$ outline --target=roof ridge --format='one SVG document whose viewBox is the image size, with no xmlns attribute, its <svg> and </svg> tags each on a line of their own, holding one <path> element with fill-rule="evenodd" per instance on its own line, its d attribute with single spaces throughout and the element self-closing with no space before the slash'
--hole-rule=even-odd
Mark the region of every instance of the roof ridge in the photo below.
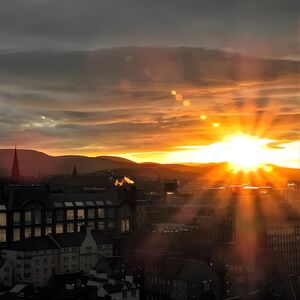
<svg viewBox="0 0 300 300">
<path fill-rule="evenodd" d="M 51 235 L 53 234 L 49 234 L 46 236 L 50 238 L 49 239 L 60 249 L 62 248 L 58 241 L 56 240 L 54 236 Z"/>
</svg>

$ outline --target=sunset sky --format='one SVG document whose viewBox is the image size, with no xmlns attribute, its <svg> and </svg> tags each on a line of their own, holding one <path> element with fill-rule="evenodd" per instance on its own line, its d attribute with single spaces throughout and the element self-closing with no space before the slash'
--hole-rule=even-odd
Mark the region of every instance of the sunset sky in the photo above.
<svg viewBox="0 0 300 300">
<path fill-rule="evenodd" d="M 40 150 L 53 155 L 75 154 L 92 156 L 103 155 L 119 155 L 136 161 L 179 162 L 217 162 L 230 159 L 230 147 L 239 148 L 239 143 L 230 143 L 232 136 L 248 136 L 252 140 L 258 140 L 259 155 L 267 163 L 296 168 L 300 168 L 300 153 L 299 134 L 300 128 L 299 77 L 300 63 L 299 42 L 299 2 L 295 0 L 203 1 L 181 1 L 77 0 L 2 0 L 0 4 L 0 148 L 10 148 L 16 144 L 21 148 Z"/>
</svg>

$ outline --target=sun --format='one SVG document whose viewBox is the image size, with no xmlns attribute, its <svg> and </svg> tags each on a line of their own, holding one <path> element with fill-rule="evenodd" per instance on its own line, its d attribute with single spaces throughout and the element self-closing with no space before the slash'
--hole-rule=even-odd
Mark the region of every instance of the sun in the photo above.
<svg viewBox="0 0 300 300">
<path fill-rule="evenodd" d="M 263 168 L 268 160 L 268 154 L 269 152 L 266 146 L 269 141 L 265 139 L 260 139 L 259 137 L 247 135 L 237 135 L 225 137 L 223 142 L 224 150 L 224 155 L 225 159 L 228 163 L 229 170 L 235 173 L 241 171 L 247 172 L 254 171 L 261 167 Z"/>
</svg>

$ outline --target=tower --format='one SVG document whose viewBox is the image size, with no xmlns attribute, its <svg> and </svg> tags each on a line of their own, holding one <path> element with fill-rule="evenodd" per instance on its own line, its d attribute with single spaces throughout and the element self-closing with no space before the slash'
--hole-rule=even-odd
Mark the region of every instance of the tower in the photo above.
<svg viewBox="0 0 300 300">
<path fill-rule="evenodd" d="M 78 177 L 78 174 L 77 170 L 76 165 L 74 165 L 72 175 L 73 178 Z"/>
<path fill-rule="evenodd" d="M 15 147 L 14 156 L 11 172 L 11 179 L 14 180 L 19 180 L 20 178 L 20 172 L 18 160 L 17 151 L 16 145 Z"/>
</svg>

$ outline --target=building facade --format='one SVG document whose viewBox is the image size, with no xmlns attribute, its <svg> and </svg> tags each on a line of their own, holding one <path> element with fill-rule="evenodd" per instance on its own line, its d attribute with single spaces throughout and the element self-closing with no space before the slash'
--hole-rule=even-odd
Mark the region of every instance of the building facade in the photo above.
<svg viewBox="0 0 300 300">
<path fill-rule="evenodd" d="M 97 231 L 93 231 L 88 227 L 85 232 L 82 232 L 75 235 L 67 233 L 66 234 L 50 235 L 43 237 L 34 237 L 28 238 L 21 242 L 15 242 L 11 244 L 9 249 L 2 250 L 2 256 L 9 264 L 13 272 L 13 279 L 11 283 L 15 284 L 19 282 L 29 282 L 36 286 L 45 286 L 52 275 L 59 274 L 64 274 L 80 272 L 86 273 L 95 266 L 100 257 L 113 257 L 113 244 L 102 234 Z M 0 278 L 4 276 L 5 269 L 0 268 Z"/>
<path fill-rule="evenodd" d="M 134 187 L 113 187 L 98 189 L 82 189 L 78 191 L 59 192 L 53 191 L 46 185 L 6 185 L 1 188 L 0 192 L 1 196 L 0 207 L 0 247 L 4 248 L 9 247 L 10 243 L 23 240 L 30 237 L 41 237 L 49 234 L 78 233 L 83 226 L 88 226 L 105 233 L 110 234 L 125 234 L 134 230 L 135 224 L 135 191 Z"/>
</svg>

